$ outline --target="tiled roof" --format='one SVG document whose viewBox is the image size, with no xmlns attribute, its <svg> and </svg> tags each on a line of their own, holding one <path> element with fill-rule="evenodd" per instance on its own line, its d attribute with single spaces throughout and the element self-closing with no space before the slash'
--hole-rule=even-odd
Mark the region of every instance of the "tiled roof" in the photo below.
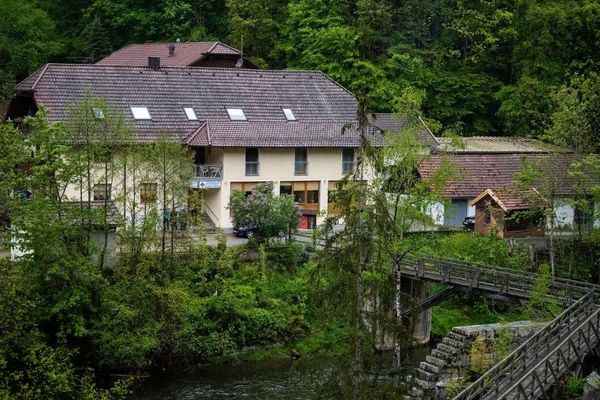
<svg viewBox="0 0 600 400">
<path fill-rule="evenodd" d="M 192 144 L 237 147 L 260 146 L 284 147 L 303 146 L 359 146 L 360 138 L 356 131 L 351 129 L 342 135 L 343 126 L 356 122 L 357 101 L 352 94 L 320 72 L 310 71 L 278 71 L 181 67 L 164 67 L 157 71 L 143 67 L 72 64 L 49 64 L 17 86 L 17 91 L 26 92 L 33 91 L 36 102 L 48 108 L 50 121 L 67 120 L 69 106 L 78 102 L 88 94 L 106 99 L 107 107 L 124 113 L 125 121 L 134 127 L 140 140 L 153 141 L 162 134 L 170 135 L 173 139 Z M 129 106 L 147 106 L 152 120 L 133 120 Z M 248 121 L 230 121 L 225 107 L 243 108 Z M 281 107 L 292 109 L 298 121 L 287 121 Z M 193 107 L 198 120 L 187 120 L 183 107 Z M 374 145 L 382 145 L 382 135 L 374 135 Z M 198 129 L 206 123 L 206 130 Z"/>
<path fill-rule="evenodd" d="M 371 124 L 385 131 L 396 132 L 402 132 L 406 127 L 406 119 L 396 114 L 390 113 L 377 113 L 373 115 L 369 115 L 369 120 Z M 420 124 L 420 130 L 416 133 L 421 142 L 431 147 L 437 146 L 438 142 L 432 133 L 421 119 Z"/>
<path fill-rule="evenodd" d="M 541 154 L 513 154 L 494 153 L 490 154 L 455 154 L 447 155 L 448 159 L 455 164 L 459 171 L 461 179 L 449 182 L 445 189 L 445 195 L 455 198 L 475 198 L 487 189 L 502 189 L 514 187 L 514 179 L 521 170 L 524 158 L 534 165 L 538 165 L 541 170 L 548 170 L 555 180 L 557 185 L 556 193 L 560 195 L 571 194 L 573 183 L 568 174 L 569 166 L 578 159 L 576 155 L 561 153 L 549 155 Z M 444 155 L 434 154 L 420 166 L 419 171 L 420 175 L 425 178 L 431 177 L 444 159 Z"/>
<path fill-rule="evenodd" d="M 173 56 L 169 56 L 169 43 L 154 43 L 132 44 L 122 48 L 114 52 L 96 63 L 99 65 L 117 65 L 140 66 L 147 66 L 148 62 L 148 57 L 160 57 L 162 66 L 190 66 L 207 54 L 232 55 L 240 54 L 242 53 L 238 50 L 219 42 L 185 42 L 176 44 L 175 52 Z"/>
<path fill-rule="evenodd" d="M 532 188 L 528 190 L 510 190 L 504 189 L 494 190 L 488 189 L 482 193 L 476 198 L 469 203 L 472 207 L 487 197 L 491 198 L 506 212 L 520 210 L 526 210 L 535 207 L 543 207 L 547 205 L 547 202 L 535 188 Z"/>
<path fill-rule="evenodd" d="M 510 137 L 502 137 L 480 136 L 478 137 L 467 137 L 461 138 L 462 143 L 462 147 L 454 146 L 450 139 L 446 138 L 439 138 L 437 139 L 440 144 L 439 148 L 444 151 L 462 153 L 544 153 L 555 152 L 561 149 L 552 146 L 534 139 Z"/>
</svg>

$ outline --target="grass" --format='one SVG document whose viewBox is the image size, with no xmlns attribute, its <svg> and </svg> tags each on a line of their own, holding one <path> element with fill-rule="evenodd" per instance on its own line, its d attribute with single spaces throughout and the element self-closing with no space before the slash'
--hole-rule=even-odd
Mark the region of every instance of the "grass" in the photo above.
<svg viewBox="0 0 600 400">
<path fill-rule="evenodd" d="M 445 301 L 437 306 L 433 307 L 432 314 L 432 335 L 439 338 L 448 334 L 455 327 L 462 326 L 497 323 L 502 322 L 510 322 L 528 319 L 522 307 L 517 305 L 508 305 L 504 303 L 497 303 L 492 300 L 473 298 L 469 296 L 465 296 Z"/>
</svg>

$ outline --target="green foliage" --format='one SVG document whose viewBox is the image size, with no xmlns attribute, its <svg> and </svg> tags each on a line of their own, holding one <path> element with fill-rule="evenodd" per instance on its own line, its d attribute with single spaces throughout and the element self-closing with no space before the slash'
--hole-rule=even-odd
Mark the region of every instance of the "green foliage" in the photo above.
<svg viewBox="0 0 600 400">
<path fill-rule="evenodd" d="M 479 374 L 483 374 L 487 370 L 488 366 L 488 361 L 486 351 L 486 343 L 484 338 L 480 335 L 478 335 L 471 345 L 469 356 L 470 358 L 470 369 L 475 372 Z"/>
<path fill-rule="evenodd" d="M 48 14 L 31 2 L 20 0 L 1 0 L 0 5 L 0 99 L 9 98 L 12 93 L 13 85 L 33 72 L 61 50 L 61 44 L 57 41 L 54 23 Z"/>
<path fill-rule="evenodd" d="M 552 277 L 550 267 L 546 264 L 542 264 L 539 269 L 537 278 L 536 278 L 527 307 L 527 313 L 530 318 L 538 320 L 546 320 L 554 318 L 560 313 L 560 309 L 555 298 L 551 297 L 550 290 L 552 283 Z"/>
<path fill-rule="evenodd" d="M 473 262 L 508 268 L 523 270 L 528 268 L 531 263 L 529 259 L 529 255 L 525 248 L 509 247 L 507 242 L 497 238 L 495 235 L 481 236 L 468 233 L 457 233 L 451 235 L 436 237 L 436 241 L 431 245 L 427 251 L 436 256 Z"/>
<path fill-rule="evenodd" d="M 492 345 L 495 355 L 495 362 L 497 363 L 504 359 L 510 354 L 512 350 L 513 334 L 508 330 L 506 326 L 501 326 L 496 332 L 496 334 L 492 341 Z"/>
<path fill-rule="evenodd" d="M 520 306 L 508 305 L 480 298 L 474 298 L 470 296 L 466 296 L 446 301 L 432 308 L 432 335 L 439 338 L 443 337 L 449 333 L 453 327 L 494 323 L 516 321 L 527 319 L 527 316 L 524 311 Z"/>
<path fill-rule="evenodd" d="M 580 398 L 583 394 L 584 388 L 586 384 L 586 378 L 577 378 L 571 375 L 567 375 L 565 380 L 566 382 L 565 388 L 566 390 L 566 394 L 575 398 Z"/>
<path fill-rule="evenodd" d="M 258 237 L 268 242 L 269 238 L 283 234 L 289 235 L 296 228 L 299 221 L 299 212 L 294 203 L 293 196 L 289 195 L 274 196 L 273 191 L 273 182 L 268 182 L 264 183 L 259 183 L 250 195 L 246 196 L 245 192 L 237 191 L 231 194 L 230 199 L 230 207 L 233 217 L 234 226 L 243 226 L 254 225 L 258 227 Z"/>
</svg>

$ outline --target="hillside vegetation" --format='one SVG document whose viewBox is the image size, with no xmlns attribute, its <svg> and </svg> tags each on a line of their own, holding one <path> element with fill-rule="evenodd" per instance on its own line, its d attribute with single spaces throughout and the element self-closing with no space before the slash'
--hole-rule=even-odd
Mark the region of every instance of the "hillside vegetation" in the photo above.
<svg viewBox="0 0 600 400">
<path fill-rule="evenodd" d="M 14 84 L 47 62 L 94 61 L 127 44 L 180 39 L 184 41 L 219 40 L 240 48 L 265 68 L 320 69 L 360 96 L 366 96 L 372 110 L 392 111 L 404 92 L 416 93 L 423 98 L 424 110 L 434 130 L 453 129 L 464 135 L 506 135 L 539 137 L 554 125 L 563 128 L 583 121 L 565 118 L 565 111 L 579 107 L 571 101 L 590 97 L 582 95 L 573 97 L 573 93 L 599 93 L 593 88 L 599 63 L 600 4 L 594 0 L 297 0 L 169 0 L 150 2 L 135 0 L 0 0 L 0 96 L 9 97 Z"/>
</svg>

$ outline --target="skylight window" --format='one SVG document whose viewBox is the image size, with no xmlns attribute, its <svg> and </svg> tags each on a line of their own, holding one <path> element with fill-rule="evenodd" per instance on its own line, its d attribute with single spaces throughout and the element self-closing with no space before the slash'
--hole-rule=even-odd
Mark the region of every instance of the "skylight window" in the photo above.
<svg viewBox="0 0 600 400">
<path fill-rule="evenodd" d="M 288 121 L 296 121 L 296 118 L 293 112 L 290 108 L 284 108 L 282 109 L 285 116 Z"/>
<path fill-rule="evenodd" d="M 151 120 L 151 117 L 147 107 L 130 107 L 131 111 L 135 120 Z"/>
<path fill-rule="evenodd" d="M 188 120 L 197 120 L 197 117 L 193 108 L 189 107 L 184 107 L 184 110 L 186 114 Z"/>
<path fill-rule="evenodd" d="M 247 119 L 243 110 L 244 109 L 238 108 L 227 108 L 227 110 L 230 120 L 237 121 L 243 121 L 247 120 Z"/>
<path fill-rule="evenodd" d="M 104 119 L 105 117 L 102 109 L 94 107 L 93 106 L 92 110 L 94 114 L 95 119 Z"/>
</svg>

